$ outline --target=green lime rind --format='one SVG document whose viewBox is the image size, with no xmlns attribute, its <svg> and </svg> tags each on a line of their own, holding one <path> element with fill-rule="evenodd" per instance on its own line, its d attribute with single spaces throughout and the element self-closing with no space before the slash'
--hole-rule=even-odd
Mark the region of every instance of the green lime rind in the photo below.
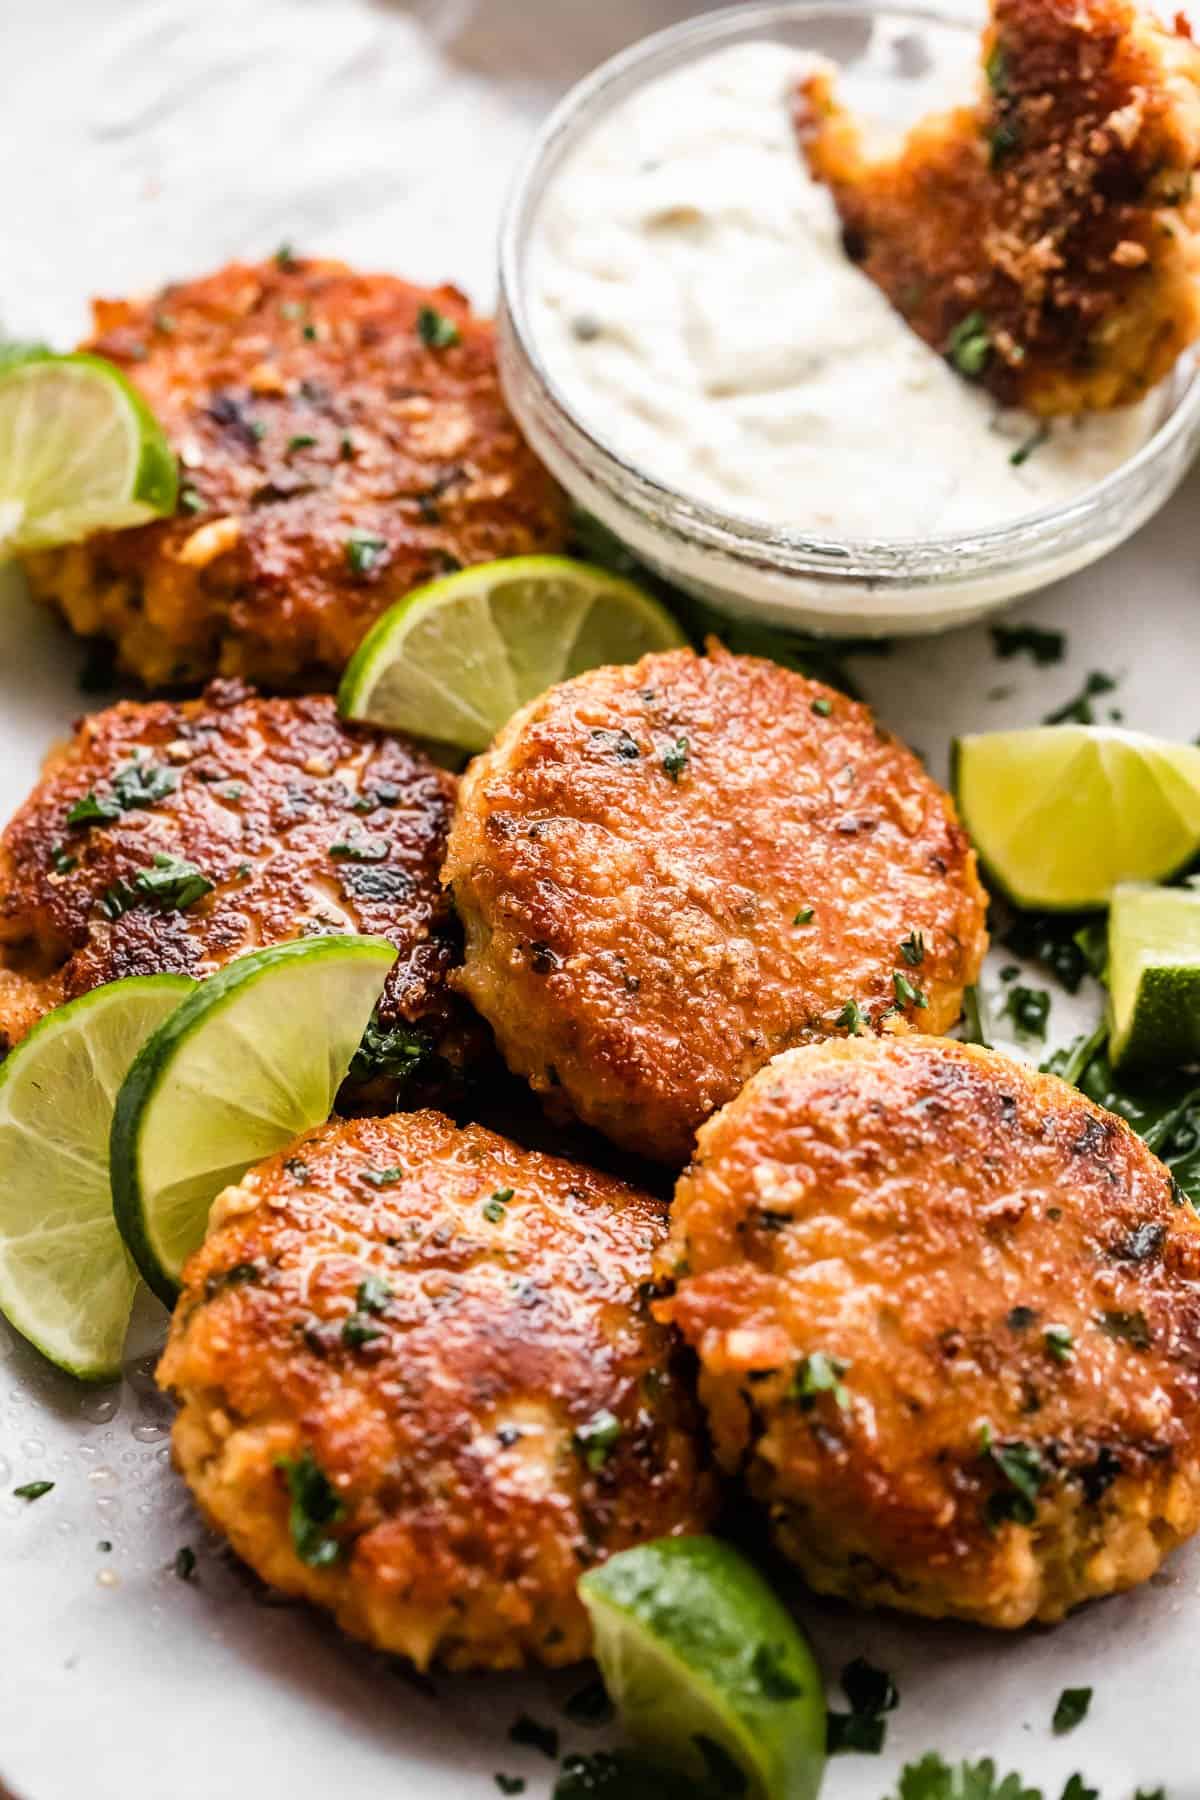
<svg viewBox="0 0 1200 1800">
<path fill-rule="evenodd" d="M 1200 891 L 1186 887 L 1176 888 L 1126 884 L 1113 893 L 1109 923 L 1110 1059 L 1119 1071 L 1177 1068 L 1200 1059 Z"/>
<path fill-rule="evenodd" d="M 102 986 L 48 1014 L 10 1054 L 0 1071 L 0 1307 L 8 1321 L 51 1362 L 80 1379 L 99 1382 L 117 1378 L 138 1275 L 113 1220 L 108 1165 L 109 1130 L 117 1092 L 143 1043 L 196 986 L 187 976 L 164 974 L 126 979 Z"/>
<path fill-rule="evenodd" d="M 1071 911 L 1106 907 L 1115 888 L 1123 883 L 1166 881 L 1186 868 L 1200 851 L 1200 747 L 1167 742 L 1144 734 L 1109 727 L 1057 726 L 961 737 L 953 748 L 952 779 L 959 810 L 992 883 L 1020 908 Z"/>
<path fill-rule="evenodd" d="M 116 365 L 86 352 L 58 356 L 33 348 L 0 364 L 0 549 L 6 552 L 32 551 L 80 541 L 95 532 L 136 526 L 173 512 L 177 501 L 177 464 L 162 430 L 142 395 Z"/>
<path fill-rule="evenodd" d="M 203 1240 L 213 1198 L 254 1164 L 327 1118 L 396 957 L 395 947 L 385 940 L 347 935 L 298 940 L 244 955 L 208 979 L 146 1043 L 121 1088 L 114 1111 L 110 1148 L 113 1211 L 120 1231 L 147 1285 L 168 1306 L 175 1304 L 184 1262 Z"/>
<path fill-rule="evenodd" d="M 687 646 L 688 639 L 676 620 L 659 602 L 632 583 L 586 563 L 555 556 L 529 556 L 476 565 L 414 591 L 386 613 L 362 642 L 345 671 L 337 701 L 343 716 L 454 745 L 469 752 L 480 752 L 518 709 L 557 683 L 604 664 L 634 662 L 646 653 Z"/>
<path fill-rule="evenodd" d="M 618 1554 L 580 1578 L 579 1591 L 591 1617 L 597 1659 L 628 1738 L 670 1768 L 702 1781 L 732 1763 L 745 1777 L 748 1800 L 816 1800 L 825 1762 L 826 1713 L 823 1683 L 812 1652 L 795 1621 L 751 1564 L 729 1545 L 708 1536 L 661 1539 Z"/>
</svg>

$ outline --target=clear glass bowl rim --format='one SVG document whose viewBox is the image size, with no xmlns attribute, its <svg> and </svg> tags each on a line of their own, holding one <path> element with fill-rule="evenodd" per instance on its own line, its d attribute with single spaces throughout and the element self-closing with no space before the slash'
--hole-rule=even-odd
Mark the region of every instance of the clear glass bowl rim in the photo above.
<svg viewBox="0 0 1200 1800">
<path fill-rule="evenodd" d="M 826 537 L 724 512 L 661 482 L 629 461 L 571 412 L 540 359 L 525 302 L 522 261 L 546 179 L 570 148 L 604 113 L 616 89 L 619 98 L 639 84 L 725 42 L 753 39 L 771 31 L 822 21 L 891 18 L 942 28 L 978 30 L 978 22 L 950 8 L 913 0 L 770 0 L 721 8 L 655 32 L 604 62 L 570 89 L 544 122 L 518 168 L 504 211 L 499 242 L 499 310 L 501 330 L 534 386 L 537 409 L 563 451 L 622 506 L 634 505 L 647 519 L 716 554 L 786 574 L 901 585 L 996 575 L 1084 546 L 1093 534 L 1110 536 L 1116 514 L 1154 509 L 1147 490 L 1159 474 L 1165 499 L 1179 474 L 1167 475 L 1185 451 L 1180 440 L 1200 441 L 1200 384 L 1190 355 L 1167 380 L 1175 389 L 1167 416 L 1141 447 L 1112 473 L 1067 503 L 1021 515 L 1005 525 L 912 538 Z"/>
</svg>

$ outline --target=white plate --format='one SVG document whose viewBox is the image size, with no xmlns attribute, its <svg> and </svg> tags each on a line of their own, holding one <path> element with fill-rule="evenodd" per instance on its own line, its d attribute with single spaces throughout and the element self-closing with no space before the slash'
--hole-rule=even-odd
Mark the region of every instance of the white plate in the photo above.
<svg viewBox="0 0 1200 1800">
<path fill-rule="evenodd" d="M 539 112 L 576 75 L 624 42 L 689 10 L 668 0 L 461 0 L 406 7 L 383 0 L 108 0 L 10 0 L 4 12 L 0 102 L 7 144 L 22 147 L 0 219 L 0 319 L 9 329 L 70 339 L 90 291 L 118 293 L 291 242 L 423 278 L 453 277 L 484 303 L 491 297 L 492 234 L 507 173 Z M 439 1680 L 432 1700 L 301 1608 L 265 1606 L 202 1528 L 166 1462 L 167 1411 L 141 1361 L 120 1389 L 90 1394 L 58 1376 L 0 1326 L 0 1780 L 21 1800 L 332 1800 L 486 1800 L 496 1771 L 525 1775 L 531 1800 L 550 1792 L 552 1765 L 504 1735 L 520 1709 L 560 1725 L 565 1748 L 595 1748 L 597 1735 L 566 1724 L 559 1705 L 581 1680 Z M 893 1671 L 903 1692 L 883 1758 L 843 1757 L 831 1763 L 824 1800 L 883 1800 L 904 1761 L 934 1748 L 949 1756 L 990 1754 L 1056 1799 L 1067 1776 L 1078 1769 L 1110 1800 L 1165 1784 L 1170 1800 L 1198 1800 L 1200 1783 L 1191 1708 L 1200 1620 L 1200 1559 L 1186 1550 L 1145 1590 L 1089 1609 L 1060 1628 L 1005 1638 L 800 1602 L 832 1679 L 848 1657 L 863 1653 Z M 1128 723 L 1189 739 L 1200 730 L 1200 483 L 1194 476 L 1154 525 L 1099 568 L 1021 607 L 1017 615 L 1068 630 L 1070 661 L 1046 670 L 996 661 L 982 627 L 856 665 L 885 720 L 927 753 L 940 774 L 953 732 L 1034 721 L 1073 692 L 1089 668 L 1115 673 Z M 16 597 L 0 606 L 0 814 L 6 817 L 27 790 L 44 750 L 86 703 L 76 690 L 77 647 Z M 1088 1721 L 1067 1739 L 1052 1739 L 1048 1720 L 1061 1687 L 1092 1684 L 1096 1694 Z M 12 1486 L 44 1476 L 56 1489 L 34 1505 L 11 1499 Z M 196 1581 L 179 1582 L 170 1563 L 185 1542 L 199 1553 Z M 139 1347 L 152 1352 L 162 1324 L 148 1303 Z M 1056 1033 L 1074 1030 L 1076 1010 L 1055 998 Z"/>
</svg>

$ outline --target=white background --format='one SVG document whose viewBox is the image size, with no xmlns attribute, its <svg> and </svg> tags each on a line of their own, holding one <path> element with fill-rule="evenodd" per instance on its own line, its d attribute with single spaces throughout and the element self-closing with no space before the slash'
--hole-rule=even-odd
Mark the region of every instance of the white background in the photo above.
<svg viewBox="0 0 1200 1800">
<path fill-rule="evenodd" d="M 0 0 L 0 325 L 67 344 L 82 330 L 90 292 L 120 294 L 290 243 L 422 279 L 455 279 L 482 305 L 491 301 L 494 224 L 514 161 L 548 102 L 603 55 L 691 9 L 660 0 L 180 0 Z M 84 1395 L 0 1328 L 0 1775 L 20 1800 L 219 1800 L 253 1793 L 257 1800 L 484 1800 L 496 1769 L 526 1775 L 531 1797 L 549 1790 L 550 1764 L 504 1743 L 506 1727 L 520 1706 L 563 1725 L 555 1703 L 578 1682 L 441 1680 L 433 1702 L 300 1609 L 262 1606 L 196 1520 L 166 1461 L 167 1412 L 140 1363 L 120 1390 Z M 1059 1629 L 1007 1637 L 865 1617 L 799 1600 L 831 1677 L 850 1655 L 864 1653 L 896 1673 L 903 1695 L 884 1758 L 840 1757 L 827 1775 L 827 1800 L 883 1800 L 903 1760 L 934 1748 L 950 1756 L 992 1754 L 1056 1797 L 1067 1775 L 1078 1768 L 1111 1800 L 1166 1782 L 1170 1800 L 1200 1797 L 1195 1707 L 1200 1561 L 1185 1551 L 1144 1591 L 1089 1610 Z M 1095 667 L 1120 677 L 1119 701 L 1130 724 L 1191 739 L 1200 729 L 1197 635 L 1200 482 L 1193 478 L 1162 517 L 1102 567 L 1022 606 L 1017 615 L 1067 628 L 1070 661 L 1046 671 L 995 660 L 983 628 L 907 648 L 858 670 L 884 717 L 942 769 L 954 732 L 1037 720 Z M 0 814 L 24 796 L 47 745 L 79 709 L 76 648 L 14 591 L 0 610 Z M 1094 1683 L 1092 1716 L 1070 1739 L 1053 1740 L 1047 1726 L 1060 1688 Z M 198 1581 L 184 1586 L 169 1571 L 176 1547 L 187 1542 L 199 1552 Z M 52 1477 L 54 1494 L 29 1507 L 10 1498 L 13 1484 Z M 592 1748 L 596 1737 L 564 1725 L 567 1746 Z M 152 1348 L 162 1321 L 147 1307 L 144 1344 Z M 1071 1009 L 1056 1000 L 1055 1029 L 1071 1030 Z"/>
</svg>

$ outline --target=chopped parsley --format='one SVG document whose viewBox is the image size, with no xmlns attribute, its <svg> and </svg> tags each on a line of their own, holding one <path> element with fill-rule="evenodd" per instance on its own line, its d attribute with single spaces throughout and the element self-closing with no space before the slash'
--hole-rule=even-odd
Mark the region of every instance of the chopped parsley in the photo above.
<svg viewBox="0 0 1200 1800">
<path fill-rule="evenodd" d="M 586 1726 L 601 1726 L 611 1721 L 614 1715 L 614 1708 L 602 1680 L 596 1679 L 578 1690 L 567 1699 L 564 1708 L 567 1717 L 575 1724 Z"/>
<path fill-rule="evenodd" d="M 796 1401 L 803 1410 L 811 1410 L 820 1395 L 830 1393 L 841 1411 L 848 1411 L 851 1404 L 849 1393 L 842 1380 L 851 1365 L 842 1359 L 822 1351 L 816 1351 L 807 1355 L 797 1367 L 791 1386 L 789 1397 Z"/>
<path fill-rule="evenodd" d="M 538 1750 L 550 1760 L 557 1760 L 559 1745 L 559 1734 L 556 1728 L 539 1722 L 526 1713 L 521 1713 L 509 1729 L 508 1738 L 514 1744 Z"/>
<path fill-rule="evenodd" d="M 1011 115 L 999 118 L 994 126 L 987 134 L 990 167 L 995 168 L 1009 155 L 1020 147 L 1023 140 L 1020 122 Z M 1046 427 L 1040 427 L 1027 442 L 1033 449 L 1049 434 Z M 1026 460 L 1020 451 L 1015 451 L 1009 461 Z"/>
<path fill-rule="evenodd" d="M 1009 91 L 1009 74 L 1007 54 L 1002 44 L 997 39 L 990 48 L 985 64 L 985 74 L 991 92 L 998 97 L 1005 97 Z"/>
<path fill-rule="evenodd" d="M 90 789 L 83 797 L 72 805 L 66 816 L 66 824 L 69 829 L 76 829 L 95 823 L 110 823 L 119 816 L 121 809 L 114 801 L 100 798 Z"/>
<path fill-rule="evenodd" d="M 805 926 L 811 923 L 815 914 L 815 909 L 809 905 L 799 908 L 792 919 L 793 926 Z"/>
<path fill-rule="evenodd" d="M 314 446 L 318 440 L 314 435 L 306 433 L 298 433 L 290 437 L 286 445 L 286 454 L 290 455 L 300 450 Z"/>
<path fill-rule="evenodd" d="M 1050 437 L 1050 428 L 1044 421 L 1011 452 L 1009 459 L 1010 464 L 1015 467 L 1023 466 L 1029 459 Z M 996 142 L 996 135 L 992 139 L 994 151 Z"/>
<path fill-rule="evenodd" d="M 1043 989 L 1034 989 L 1018 984 L 1009 989 L 1003 1011 L 1012 1018 L 1018 1037 L 1044 1040 L 1051 1003 L 1050 993 Z"/>
<path fill-rule="evenodd" d="M 687 765 L 689 754 L 688 740 L 681 736 L 664 752 L 661 759 L 663 768 L 673 783 L 677 784 Z"/>
<path fill-rule="evenodd" d="M 195 1552 L 190 1546 L 184 1545 L 178 1549 L 173 1560 L 173 1571 L 177 1578 L 183 1581 L 190 1581 L 195 1573 L 197 1562 Z"/>
<path fill-rule="evenodd" d="M 1063 705 L 1044 716 L 1042 723 L 1049 726 L 1068 723 L 1088 725 L 1095 723 L 1095 709 L 1092 703 L 1097 696 L 1114 691 L 1118 685 L 1115 678 L 1101 671 L 1090 671 L 1080 691 Z"/>
<path fill-rule="evenodd" d="M 211 1300 L 219 1293 L 229 1288 L 257 1284 L 261 1281 L 261 1270 L 253 1261 L 244 1261 L 222 1271 L 215 1271 L 206 1277 L 204 1286 L 205 1300 Z"/>
<path fill-rule="evenodd" d="M 860 1656 L 847 1664 L 841 1674 L 841 1684 L 854 1712 L 869 1714 L 881 1714 L 895 1709 L 899 1703 L 899 1691 L 891 1676 Z"/>
<path fill-rule="evenodd" d="M 205 502 L 193 484 L 185 483 L 180 486 L 178 494 L 178 504 L 183 511 L 195 514 L 203 510 Z"/>
<path fill-rule="evenodd" d="M 296 259 L 292 245 L 285 241 L 277 249 L 274 253 L 274 260 L 278 268 L 286 271 L 295 267 Z"/>
<path fill-rule="evenodd" d="M 863 1713 L 835 1711 L 831 1709 L 826 1714 L 826 1751 L 829 1756 L 847 1753 L 854 1753 L 878 1755 L 882 1752 L 886 1735 L 886 1719 Z"/>
<path fill-rule="evenodd" d="M 1062 631 L 1033 624 L 1003 624 L 990 627 L 994 654 L 1002 660 L 1010 660 L 1020 655 L 1028 655 L 1036 666 L 1050 666 L 1061 661 L 1065 653 L 1066 638 Z"/>
<path fill-rule="evenodd" d="M 1135 1349 L 1148 1349 L 1152 1342 L 1150 1330 L 1144 1313 L 1140 1310 L 1131 1311 L 1109 1310 L 1101 1313 L 1097 1318 L 1098 1325 L 1109 1337 L 1129 1344 Z"/>
<path fill-rule="evenodd" d="M 865 1024 L 869 1023 L 868 1016 L 853 998 L 845 1003 L 833 1021 L 835 1025 L 843 1027 L 852 1035 L 860 1035 Z"/>
<path fill-rule="evenodd" d="M 53 865 L 55 872 L 61 875 L 67 874 L 78 868 L 78 858 L 68 853 L 62 843 L 58 843 L 52 849 L 51 853 Z"/>
<path fill-rule="evenodd" d="M 952 330 L 947 341 L 945 353 L 947 359 L 967 380 L 976 379 L 983 373 L 991 354 L 991 341 L 984 314 L 975 309 L 963 318 Z"/>
<path fill-rule="evenodd" d="M 346 561 L 354 575 L 363 576 L 372 572 L 387 552 L 387 544 L 385 539 L 364 532 L 354 532 L 347 538 L 345 546 Z"/>
<path fill-rule="evenodd" d="M 1094 1692 L 1091 1687 L 1065 1688 L 1058 1699 L 1052 1718 L 1052 1729 L 1055 1735 L 1064 1735 L 1076 1728 L 1088 1714 Z"/>
<path fill-rule="evenodd" d="M 455 321 L 432 306 L 423 305 L 417 314 L 417 332 L 424 346 L 433 349 L 442 349 L 458 344 L 461 339 L 461 330 Z"/>
<path fill-rule="evenodd" d="M 393 1291 L 389 1283 L 383 1278 L 373 1273 L 368 1273 L 360 1283 L 356 1295 L 356 1306 L 361 1311 L 376 1314 L 382 1313 L 393 1296 Z"/>
<path fill-rule="evenodd" d="M 621 1434 L 621 1425 L 619 1420 L 610 1410 L 602 1409 L 582 1425 L 576 1428 L 573 1434 L 574 1448 L 583 1458 L 588 1468 L 595 1473 L 605 1465 Z"/>
<path fill-rule="evenodd" d="M 366 1168 L 361 1171 L 362 1179 L 373 1187 L 380 1188 L 393 1185 L 404 1177 L 404 1169 L 398 1165 L 381 1168 Z"/>
<path fill-rule="evenodd" d="M 360 863 L 378 863 L 387 859 L 390 848 L 388 840 L 381 836 L 364 833 L 356 827 L 346 839 L 333 843 L 329 847 L 330 858 L 348 860 Z"/>
<path fill-rule="evenodd" d="M 347 1316 L 343 1323 L 341 1333 L 342 1342 L 350 1349 L 359 1349 L 385 1335 L 382 1327 L 376 1324 L 368 1317 L 355 1311 Z"/>
<path fill-rule="evenodd" d="M 815 698 L 811 703 L 811 711 L 821 717 L 827 717 L 831 715 L 833 710 L 833 704 L 828 698 Z"/>
<path fill-rule="evenodd" d="M 895 1800 L 1044 1800 L 1041 1790 L 1026 1786 L 1016 1771 L 1000 1779 L 993 1759 L 987 1757 L 974 1764 L 964 1762 L 952 1767 L 937 1753 L 930 1752 L 914 1763 L 906 1764 L 900 1775 Z M 1062 1800 L 1083 1800 L 1083 1794 L 1070 1792 L 1073 1776 L 1062 1796 Z"/>
<path fill-rule="evenodd" d="M 311 1173 L 309 1166 L 301 1159 L 294 1157 L 288 1157 L 285 1161 L 283 1166 L 297 1184 L 303 1186 L 308 1184 Z"/>
<path fill-rule="evenodd" d="M 1073 1335 L 1069 1328 L 1062 1325 L 1053 1324 L 1046 1327 L 1043 1334 L 1043 1341 L 1048 1354 L 1056 1361 L 1062 1364 L 1070 1363 L 1074 1355 L 1074 1342 Z"/>
<path fill-rule="evenodd" d="M 424 1068 L 433 1054 L 428 1036 L 404 1023 L 389 1025 L 382 1023 L 377 1013 L 368 1024 L 362 1041 L 351 1063 L 348 1078 L 352 1083 L 365 1083 L 378 1079 L 405 1081 Z"/>
<path fill-rule="evenodd" d="M 214 883 L 192 862 L 163 853 L 156 853 L 151 867 L 138 871 L 131 885 L 121 881 L 110 886 L 100 898 L 101 909 L 110 920 L 114 920 L 143 903 L 159 911 L 184 911 L 213 891 Z"/>
<path fill-rule="evenodd" d="M 289 1527 L 294 1548 L 301 1561 L 313 1568 L 327 1567 L 337 1560 L 341 1552 L 341 1544 L 326 1529 L 344 1518 L 344 1508 L 328 1478 L 315 1460 L 311 1449 L 306 1448 L 297 1459 L 279 1459 L 276 1465 L 284 1475 L 290 1498 Z"/>
<path fill-rule="evenodd" d="M 35 1501 L 52 1491 L 55 1486 L 54 1480 L 34 1480 L 19 1486 L 12 1490 L 15 1497 L 31 1502 Z"/>
<path fill-rule="evenodd" d="M 979 1454 L 1003 1480 L 1006 1486 L 989 1496 L 984 1509 L 984 1515 L 989 1528 L 995 1530 L 1008 1521 L 1027 1526 L 1034 1522 L 1038 1496 L 1049 1476 L 1037 1446 L 1021 1440 L 1001 1441 L 995 1438 L 990 1423 L 984 1420 L 979 1427 Z"/>
<path fill-rule="evenodd" d="M 68 828 L 76 828 L 95 823 L 112 823 L 122 812 L 151 806 L 174 791 L 178 784 L 178 776 L 173 770 L 150 761 L 135 760 L 119 771 L 113 779 L 111 796 L 99 797 L 92 789 L 68 810 L 66 821 Z"/>
<path fill-rule="evenodd" d="M 911 1005 L 919 1009 L 928 1008 L 928 996 L 902 972 L 898 970 L 893 972 L 893 987 L 897 1006 L 902 1007 Z"/>
<path fill-rule="evenodd" d="M 923 931 L 913 929 L 898 947 L 900 957 L 908 967 L 921 967 L 925 958 L 925 944 Z"/>
<path fill-rule="evenodd" d="M 494 1196 L 483 1205 L 482 1210 L 483 1217 L 490 1223 L 500 1223 L 506 1218 L 505 1205 Z"/>
<path fill-rule="evenodd" d="M 500 1792 L 505 1795 L 520 1795 L 524 1793 L 526 1788 L 526 1783 L 523 1777 L 497 1772 L 494 1776 L 495 1783 Z"/>
</svg>

